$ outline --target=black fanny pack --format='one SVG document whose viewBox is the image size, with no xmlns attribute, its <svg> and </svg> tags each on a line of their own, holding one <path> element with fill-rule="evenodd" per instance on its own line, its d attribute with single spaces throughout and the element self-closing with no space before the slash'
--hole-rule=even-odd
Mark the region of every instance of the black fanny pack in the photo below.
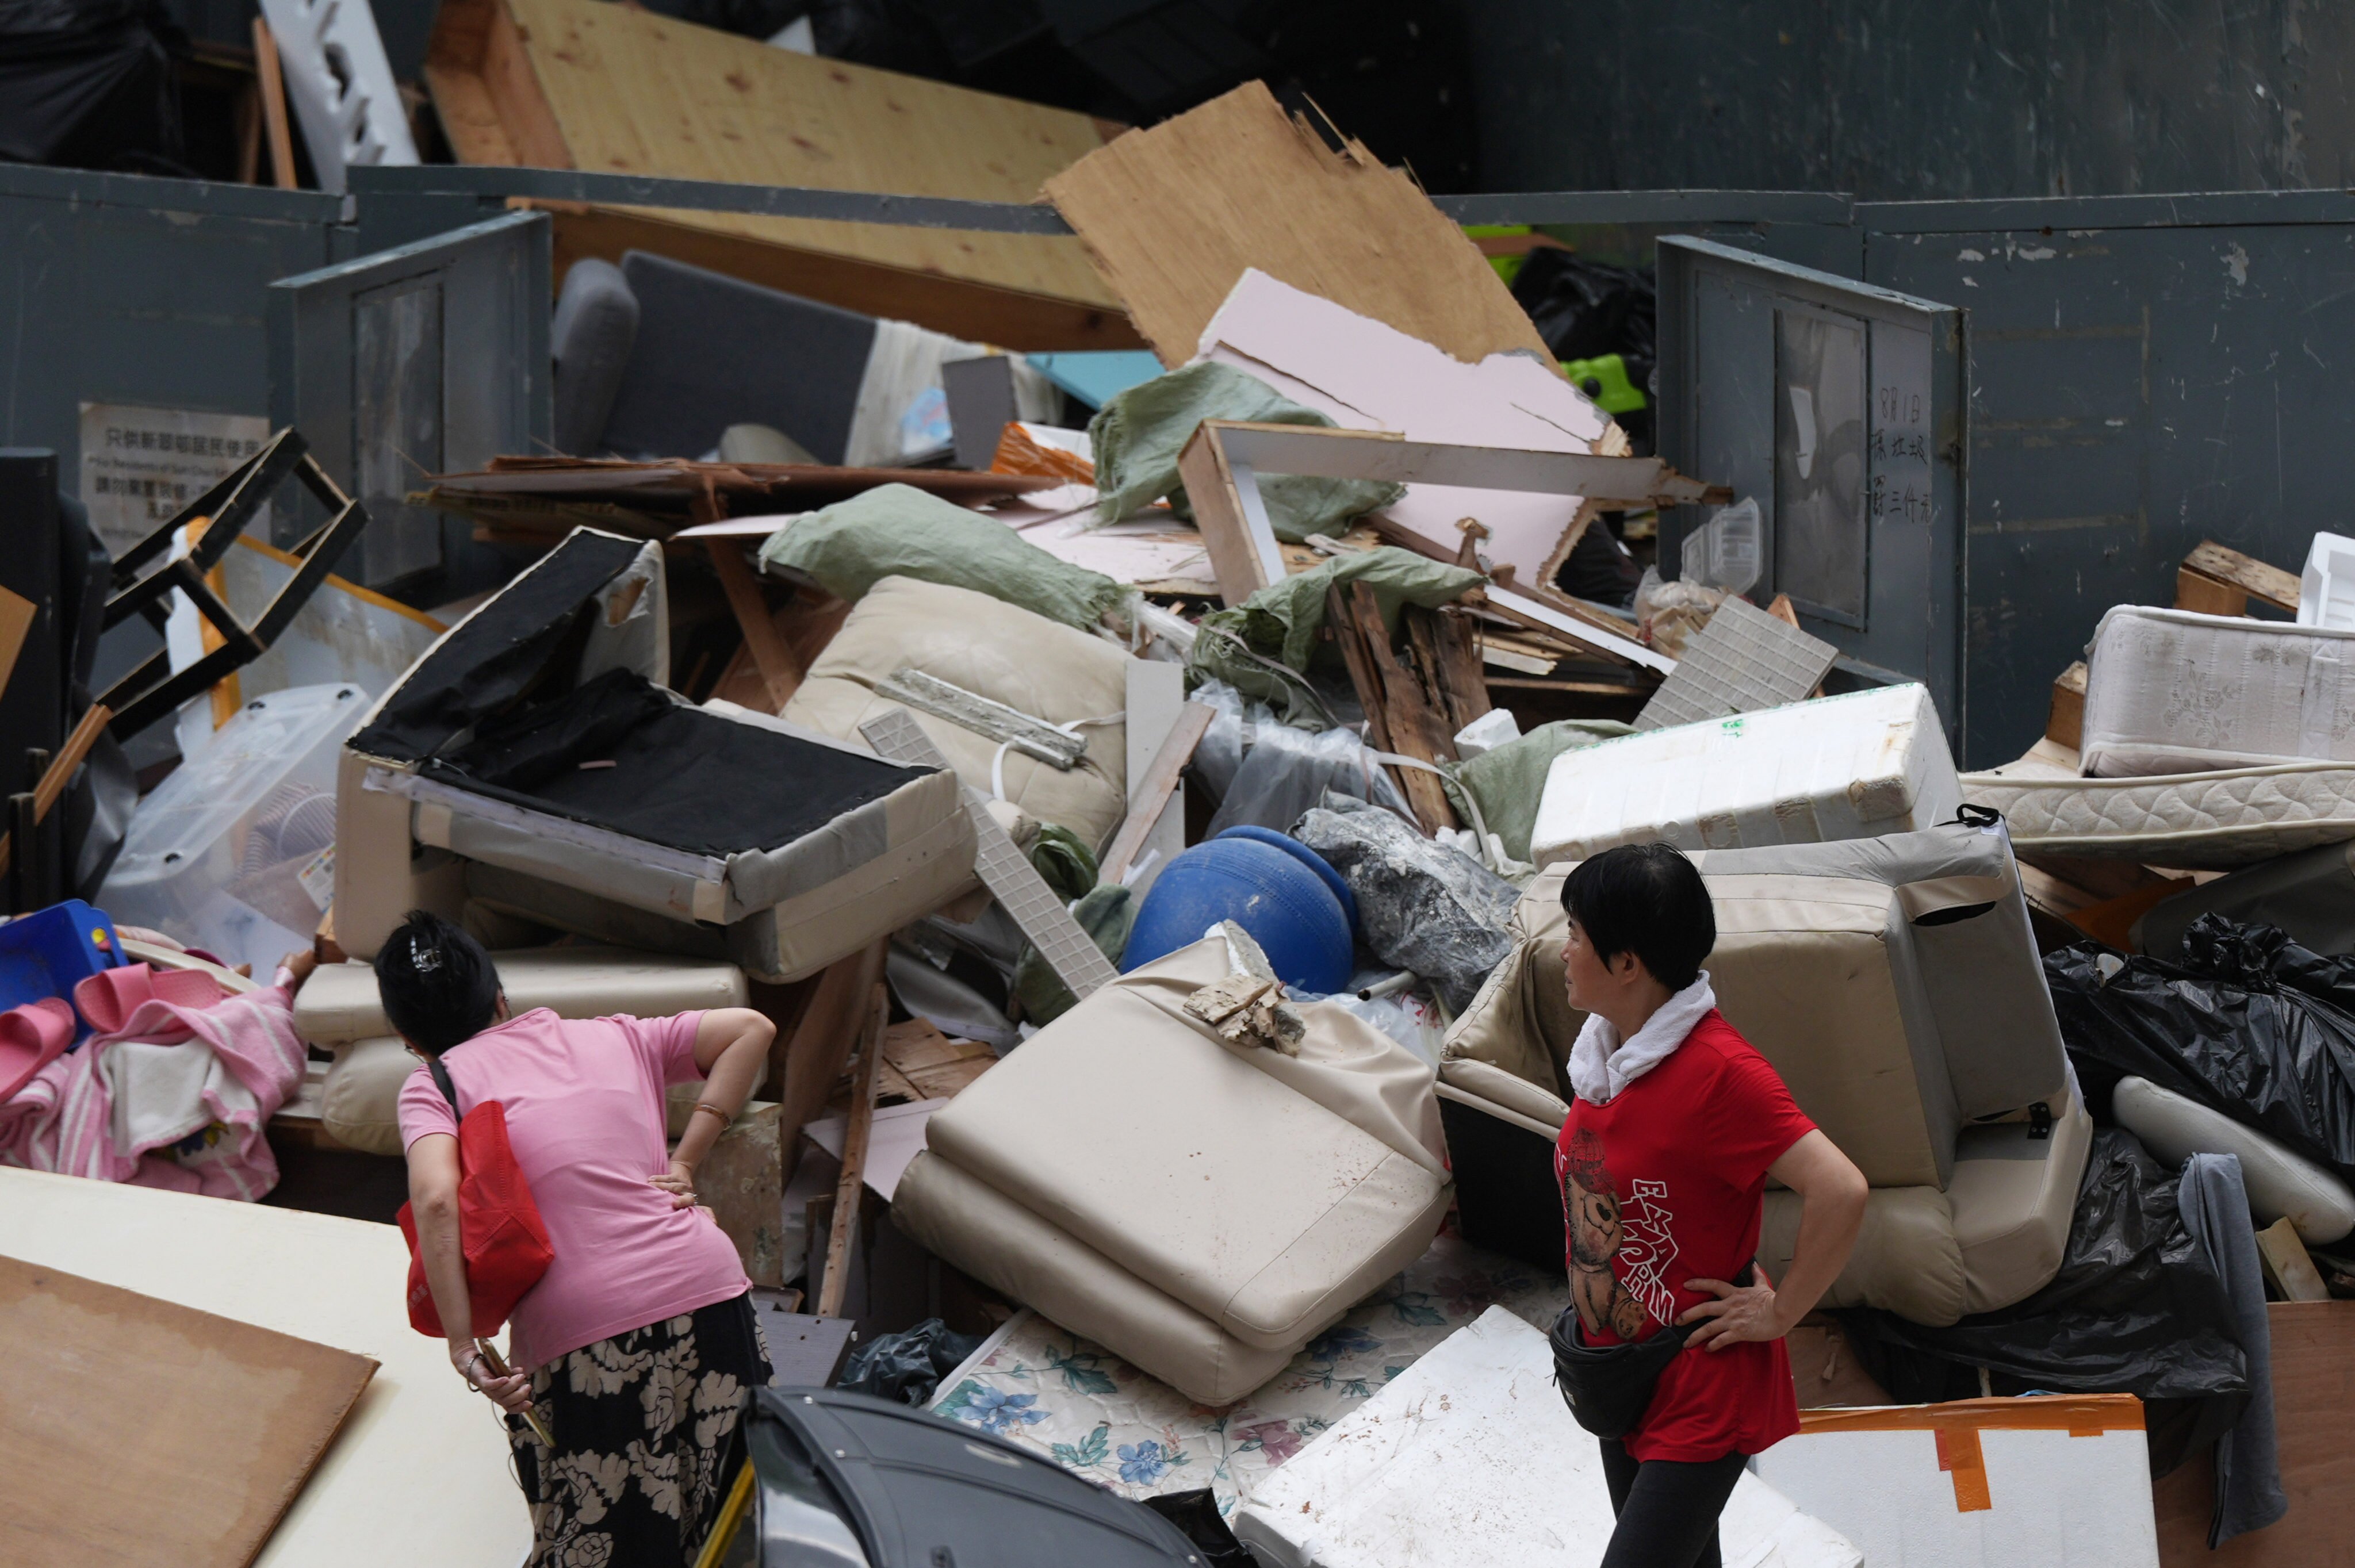
<svg viewBox="0 0 2355 1568">
<path fill-rule="evenodd" d="M 1586 1343 L 1574 1304 L 1563 1309 L 1549 1334 L 1558 1384 L 1573 1416 L 1582 1427 L 1604 1440 L 1619 1440 L 1639 1426 L 1650 1404 L 1659 1375 L 1703 1323 L 1667 1325 L 1642 1341 L 1601 1347 Z M 1747 1285 L 1753 1275 L 1752 1265 L 1744 1264 L 1734 1283 Z"/>
</svg>

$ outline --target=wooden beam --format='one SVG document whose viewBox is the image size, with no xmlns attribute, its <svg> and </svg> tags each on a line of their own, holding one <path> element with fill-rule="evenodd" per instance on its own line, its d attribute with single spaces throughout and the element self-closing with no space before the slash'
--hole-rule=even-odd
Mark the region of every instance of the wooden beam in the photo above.
<svg viewBox="0 0 2355 1568">
<path fill-rule="evenodd" d="M 886 939 L 825 969 L 787 1048 L 780 1097 L 779 1132 L 783 1176 L 789 1181 L 798 1162 L 800 1129 L 809 1121 L 822 1115 L 848 1058 L 859 1029 L 861 1004 L 882 976 L 889 945 Z"/>
<path fill-rule="evenodd" d="M 271 155 L 274 183 L 279 188 L 294 189 L 297 184 L 289 119 L 279 54 L 268 24 L 260 15 L 251 19 L 261 112 Z"/>
<path fill-rule="evenodd" d="M 2081 660 L 2071 664 L 2051 684 L 2045 738 L 2073 751 L 2082 750 L 2082 736 L 2088 673 L 2087 664 Z"/>
<path fill-rule="evenodd" d="M 2245 615 L 2248 599 L 2254 598 L 2275 609 L 2294 615 L 2299 607 L 2301 586 L 2299 577 L 2209 539 L 2195 547 L 2184 559 L 2179 570 L 2176 608 L 2224 615 Z"/>
<path fill-rule="evenodd" d="M 773 705 L 773 712 L 781 712 L 802 682 L 806 671 L 775 625 L 739 541 L 720 537 L 706 539 L 707 552 Z"/>
<path fill-rule="evenodd" d="M 1361 580 L 1350 583 L 1349 611 L 1375 678 L 1374 700 L 1367 703 L 1369 714 L 1378 704 L 1384 711 L 1391 743 L 1387 750 L 1427 763 L 1454 759 L 1452 734 L 1415 676 L 1402 665 L 1391 647 L 1373 588 Z M 1423 768 L 1403 767 L 1399 770 L 1405 796 L 1427 834 L 1457 825 L 1440 777 Z"/>
<path fill-rule="evenodd" d="M 815 1316 L 838 1317 L 847 1290 L 847 1267 L 864 1188 L 864 1165 L 872 1125 L 883 1032 L 890 1007 L 888 987 L 879 980 L 873 986 L 867 1023 L 862 1034 L 826 1261 Z"/>
<path fill-rule="evenodd" d="M 1099 885 L 1118 884 L 1143 847 L 1213 718 L 1214 710 L 1205 704 L 1188 702 L 1145 775 L 1131 792 L 1127 816 L 1102 864 Z"/>
</svg>

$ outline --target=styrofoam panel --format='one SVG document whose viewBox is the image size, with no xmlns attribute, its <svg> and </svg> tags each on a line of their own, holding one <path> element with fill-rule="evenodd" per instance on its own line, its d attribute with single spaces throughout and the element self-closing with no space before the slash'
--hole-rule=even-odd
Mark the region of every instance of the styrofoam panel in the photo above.
<svg viewBox="0 0 2355 1568">
<path fill-rule="evenodd" d="M 261 0 L 280 54 L 287 91 L 293 100 L 321 189 L 340 194 L 346 189 L 346 170 L 352 165 L 415 165 L 420 160 L 380 36 L 368 0 Z"/>
<path fill-rule="evenodd" d="M 2355 631 L 2121 604 L 2105 613 L 2088 651 L 2089 667 L 2081 752 L 2083 772 L 2097 778 L 2163 776 L 2306 760 L 2355 762 Z"/>
<path fill-rule="evenodd" d="M 1500 1307 L 1492 1307 L 1311 1442 L 1244 1499 L 1232 1520 L 1237 1536 L 1270 1568 L 1499 1568 L 1499 1564 L 1544 1563 L 1552 1568 L 1588 1568 L 1601 1562 L 1614 1523 L 1597 1441 L 1576 1424 L 1555 1384 L 1546 1335 Z M 1856 1568 L 1864 1560 L 1848 1540 L 1752 1474 L 1742 1474 L 1721 1519 L 1721 1556 L 1732 1568 Z"/>
<path fill-rule="evenodd" d="M 1975 1432 L 1984 1467 L 1987 1507 L 1964 1509 L 1955 1473 L 1942 1465 L 1935 1412 L 1950 1407 L 1910 1407 L 1923 1424 L 1913 1430 L 1802 1432 L 1757 1457 L 1755 1473 L 1796 1504 L 1837 1529 L 1872 1563 L 1917 1568 L 2009 1568 L 2031 1563 L 2045 1568 L 2155 1568 L 2159 1561 L 2146 1437 L 2140 1427 L 2076 1436 L 2068 1431 L 1982 1426 Z"/>
<path fill-rule="evenodd" d="M 1532 855 L 1539 866 L 1582 859 L 1619 845 L 1663 840 L 1690 851 L 1821 841 L 1913 831 L 1955 818 L 1961 800 L 1960 784 L 1927 688 L 1909 683 L 1611 740 L 1557 758 L 1550 771 L 1532 834 Z"/>
</svg>

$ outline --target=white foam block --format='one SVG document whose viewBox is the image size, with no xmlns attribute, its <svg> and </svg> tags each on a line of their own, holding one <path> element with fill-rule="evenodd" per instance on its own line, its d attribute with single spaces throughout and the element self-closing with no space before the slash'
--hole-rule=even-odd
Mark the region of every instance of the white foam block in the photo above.
<svg viewBox="0 0 2355 1568">
<path fill-rule="evenodd" d="M 1954 819 L 1961 801 L 1961 785 L 1927 689 L 1909 683 L 1611 740 L 1557 758 L 1550 770 L 1532 834 L 1532 856 L 1540 866 L 1579 860 L 1617 845 L 1664 840 L 1688 851 L 1825 841 L 1913 831 Z"/>
<path fill-rule="evenodd" d="M 2052 1402 L 2020 1398 L 1841 1413 L 1864 1422 L 1913 1422 L 1912 1429 L 1806 1431 L 1760 1456 L 1757 1474 L 1800 1507 L 1838 1528 L 1874 1564 L 1902 1564 L 1903 1568 L 2156 1568 L 2158 1559 L 2147 1445 L 2137 1405 L 2118 1424 L 2080 1436 L 2062 1427 L 2004 1426 Z M 1947 1427 L 1943 1457 L 1939 1424 Z"/>
<path fill-rule="evenodd" d="M 2142 1140 L 2151 1153 L 2170 1167 L 2179 1167 L 2193 1153 L 2232 1154 L 2239 1159 L 2249 1203 L 2260 1226 L 2288 1217 L 2303 1242 L 2318 1246 L 2332 1244 L 2355 1232 L 2355 1193 L 2332 1172 L 2267 1136 L 2183 1095 L 2131 1074 L 2119 1080 L 2112 1099 L 2117 1122 Z"/>
<path fill-rule="evenodd" d="M 1550 1351 L 1544 1334 L 1501 1307 L 1491 1307 L 1306 1445 L 1245 1499 L 1232 1520 L 1238 1537 L 1270 1568 L 1494 1568 L 1528 1563 L 1575 1568 L 1600 1563 L 1614 1520 L 1595 1438 L 1576 1425 L 1553 1381 Z M 1721 1553 L 1727 1568 L 1856 1568 L 1864 1560 L 1846 1539 L 1746 1472 L 1721 1518 Z"/>
<path fill-rule="evenodd" d="M 2149 777 L 2303 761 L 2355 762 L 2355 631 L 2141 606 L 2118 605 L 2105 613 L 2090 646 L 2082 747 L 2083 770 L 2095 777 Z"/>
</svg>

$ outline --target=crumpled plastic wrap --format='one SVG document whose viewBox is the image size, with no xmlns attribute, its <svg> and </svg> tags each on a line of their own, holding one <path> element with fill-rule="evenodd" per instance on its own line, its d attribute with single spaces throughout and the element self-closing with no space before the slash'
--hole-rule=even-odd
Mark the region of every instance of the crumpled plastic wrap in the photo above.
<svg viewBox="0 0 2355 1568">
<path fill-rule="evenodd" d="M 1487 975 L 1512 949 L 1508 927 L 1519 891 L 1473 859 L 1424 836 L 1391 813 L 1329 795 L 1322 806 L 1305 813 L 1290 835 L 1313 849 L 1341 873 L 1358 903 L 1361 938 L 1380 959 L 1430 980 L 1451 1014 L 1466 1009 Z"/>
<path fill-rule="evenodd" d="M 1194 775 L 1220 802 L 1202 837 L 1207 839 L 1236 826 L 1258 826 L 1284 833 L 1305 812 L 1321 804 L 1328 793 L 1365 799 L 1403 813 L 1411 809 L 1387 771 L 1372 761 L 1363 741 L 1352 731 L 1335 729 L 1314 732 L 1290 726 L 1264 703 L 1246 702 L 1242 694 L 1225 683 L 1212 680 L 1196 687 L 1190 699 L 1213 708 L 1215 716 L 1194 753 Z"/>
</svg>

